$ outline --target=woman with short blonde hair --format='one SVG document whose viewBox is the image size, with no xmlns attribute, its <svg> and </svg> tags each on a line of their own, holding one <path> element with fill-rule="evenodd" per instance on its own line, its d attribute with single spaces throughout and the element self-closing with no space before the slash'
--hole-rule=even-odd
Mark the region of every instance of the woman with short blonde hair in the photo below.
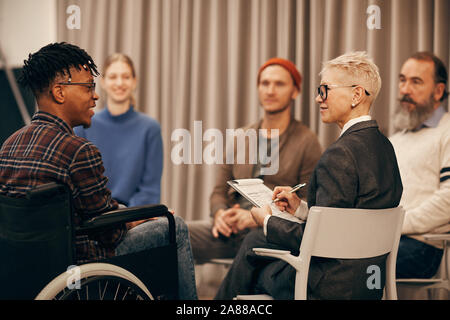
<svg viewBox="0 0 450 320">
<path fill-rule="evenodd" d="M 320 104 L 320 112 L 323 122 L 328 123 L 336 122 L 341 129 L 349 120 L 364 116 L 369 116 L 369 111 L 381 88 L 381 79 L 379 75 L 378 68 L 368 56 L 365 52 L 350 52 L 324 63 L 320 73 L 322 80 L 318 88 L 318 95 L 315 101 Z"/>
<path fill-rule="evenodd" d="M 331 68 L 337 68 L 347 73 L 350 82 L 358 83 L 368 91 L 372 103 L 376 98 L 381 88 L 381 78 L 379 74 L 379 69 L 365 51 L 358 51 L 347 53 L 324 63 L 320 76 L 327 70 Z"/>
<path fill-rule="evenodd" d="M 274 189 L 273 199 L 279 198 L 276 204 L 280 210 L 285 211 L 306 222 L 301 224 L 272 215 L 270 206 L 250 210 L 257 225 L 264 227 L 251 231 L 245 238 L 231 268 L 217 294 L 216 299 L 228 299 L 240 294 L 266 293 L 277 299 L 294 299 L 295 269 L 283 261 L 269 260 L 255 256 L 254 247 L 287 250 L 298 252 L 308 217 L 309 208 L 313 206 L 347 208 L 384 209 L 398 206 L 403 189 L 394 149 L 388 139 L 380 132 L 376 121 L 369 116 L 369 110 L 379 91 L 381 83 L 376 65 L 363 52 L 351 52 L 324 63 L 316 101 L 319 105 L 321 118 L 324 123 L 336 123 L 341 129 L 341 136 L 324 151 L 311 176 L 308 186 L 307 202 L 299 198 L 295 193 L 291 193 L 291 187 L 278 187 Z M 367 267 L 374 265 L 380 266 L 381 274 L 385 272 L 386 256 L 380 256 L 363 259 L 340 259 L 312 258 L 308 276 L 308 298 L 317 299 L 381 299 L 383 295 L 383 287 L 371 289 L 367 286 Z"/>
</svg>

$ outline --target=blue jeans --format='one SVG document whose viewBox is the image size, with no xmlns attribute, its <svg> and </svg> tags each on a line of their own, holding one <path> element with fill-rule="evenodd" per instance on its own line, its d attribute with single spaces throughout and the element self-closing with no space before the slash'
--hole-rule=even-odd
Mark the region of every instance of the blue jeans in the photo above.
<svg viewBox="0 0 450 320">
<path fill-rule="evenodd" d="M 116 255 L 122 255 L 162 246 L 169 244 L 168 229 L 168 220 L 164 216 L 156 220 L 152 220 L 141 224 L 129 230 L 125 237 L 116 249 Z M 197 299 L 194 264 L 188 230 L 184 220 L 178 216 L 174 216 L 175 220 L 176 235 L 178 262 L 179 292 L 179 298 L 183 300 L 193 300 Z"/>
<path fill-rule="evenodd" d="M 443 250 L 437 248 L 412 238 L 403 235 L 400 240 L 397 258 L 396 273 L 396 278 L 432 278 L 436 273 L 442 260 Z"/>
</svg>

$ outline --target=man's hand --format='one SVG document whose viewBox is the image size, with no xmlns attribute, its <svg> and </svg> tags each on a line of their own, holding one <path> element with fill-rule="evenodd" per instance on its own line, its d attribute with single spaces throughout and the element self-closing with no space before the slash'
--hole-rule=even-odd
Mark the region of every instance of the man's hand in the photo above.
<svg viewBox="0 0 450 320">
<path fill-rule="evenodd" d="M 251 214 L 255 222 L 258 226 L 263 226 L 264 222 L 266 216 L 273 214 L 269 205 L 265 205 L 265 206 L 260 208 L 254 207 L 251 210 Z"/>
<path fill-rule="evenodd" d="M 247 228 L 256 227 L 256 225 L 251 215 L 250 211 L 240 208 L 239 204 L 235 204 L 233 207 L 225 210 L 223 209 L 218 210 L 215 215 L 214 224 L 212 229 L 212 233 L 215 238 L 219 237 L 219 233 L 227 237 L 230 237 L 232 233 L 237 233 Z"/>
<path fill-rule="evenodd" d="M 214 221 L 212 229 L 212 233 L 215 238 L 219 238 L 219 233 L 227 237 L 231 235 L 232 231 L 231 227 L 228 225 L 224 218 L 224 217 L 226 210 L 222 209 L 220 209 L 215 213 L 214 220 Z"/>
<path fill-rule="evenodd" d="M 249 210 L 241 209 L 237 203 L 236 205 L 229 209 L 224 213 L 224 218 L 226 222 L 232 229 L 232 233 L 237 233 L 247 228 L 251 228 L 257 226 L 253 219 L 251 214 Z"/>
<path fill-rule="evenodd" d="M 293 188 L 289 187 L 283 187 L 277 186 L 274 190 L 273 196 L 272 199 L 275 200 L 275 199 L 279 199 L 279 201 L 275 202 L 276 206 L 281 210 L 279 211 L 286 211 L 291 214 L 294 215 L 298 207 L 300 206 L 301 200 L 295 193 L 290 193 L 289 191 Z"/>
<path fill-rule="evenodd" d="M 156 217 L 152 217 L 154 218 L 149 218 L 136 221 L 134 221 L 126 223 L 126 227 L 128 231 L 129 230 L 141 224 L 151 220 L 155 220 L 158 218 Z M 172 215 L 176 215 L 175 214 L 174 210 L 169 208 L 168 210 Z"/>
<path fill-rule="evenodd" d="M 156 218 L 149 218 L 141 220 L 135 221 L 130 222 L 126 223 L 127 230 L 129 230 L 141 224 L 151 220 L 155 220 L 158 218 L 154 217 Z"/>
</svg>

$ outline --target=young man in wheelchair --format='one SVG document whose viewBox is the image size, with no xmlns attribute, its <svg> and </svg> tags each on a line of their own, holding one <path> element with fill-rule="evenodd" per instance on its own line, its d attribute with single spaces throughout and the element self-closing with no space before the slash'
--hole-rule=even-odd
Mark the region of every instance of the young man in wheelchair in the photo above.
<svg viewBox="0 0 450 320">
<path fill-rule="evenodd" d="M 104 169 L 99 149 L 90 142 L 74 134 L 73 127 L 81 125 L 89 128 L 98 96 L 95 91 L 94 77 L 98 75 L 94 61 L 82 48 L 66 43 L 53 43 L 42 48 L 25 61 L 20 81 L 22 85 L 31 89 L 36 98 L 38 109 L 30 123 L 13 134 L 7 139 L 0 150 L 0 195 L 11 197 L 24 197 L 27 191 L 39 185 L 51 182 L 62 183 L 71 188 L 76 224 L 119 207 L 117 201 L 111 198 L 111 193 L 106 186 L 108 178 L 103 175 Z M 167 219 L 159 219 L 150 221 L 143 220 L 124 224 L 120 227 L 92 235 L 76 236 L 76 253 L 77 263 L 84 263 L 139 251 L 163 245 L 167 234 Z M 193 262 L 187 227 L 181 217 L 175 216 L 178 263 L 179 299 L 197 299 Z"/>
</svg>

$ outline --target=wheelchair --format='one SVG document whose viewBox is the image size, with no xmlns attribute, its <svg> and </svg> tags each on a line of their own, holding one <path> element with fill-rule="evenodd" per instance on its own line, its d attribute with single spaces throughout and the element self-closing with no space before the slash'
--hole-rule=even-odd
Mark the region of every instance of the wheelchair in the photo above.
<svg viewBox="0 0 450 320">
<path fill-rule="evenodd" d="M 13 198 L 0 195 L 0 300 L 28 300 L 32 299 L 59 300 L 167 300 L 178 299 L 178 277 L 177 250 L 174 218 L 165 205 L 151 205 L 120 209 L 107 212 L 75 226 L 71 193 L 67 186 L 50 182 L 28 191 L 26 198 Z M 150 218 L 164 219 L 165 216 L 168 220 L 169 243 L 164 246 L 84 264 L 77 266 L 75 258 L 75 235 L 84 235 L 89 233 L 114 227 L 127 222 Z"/>
</svg>

